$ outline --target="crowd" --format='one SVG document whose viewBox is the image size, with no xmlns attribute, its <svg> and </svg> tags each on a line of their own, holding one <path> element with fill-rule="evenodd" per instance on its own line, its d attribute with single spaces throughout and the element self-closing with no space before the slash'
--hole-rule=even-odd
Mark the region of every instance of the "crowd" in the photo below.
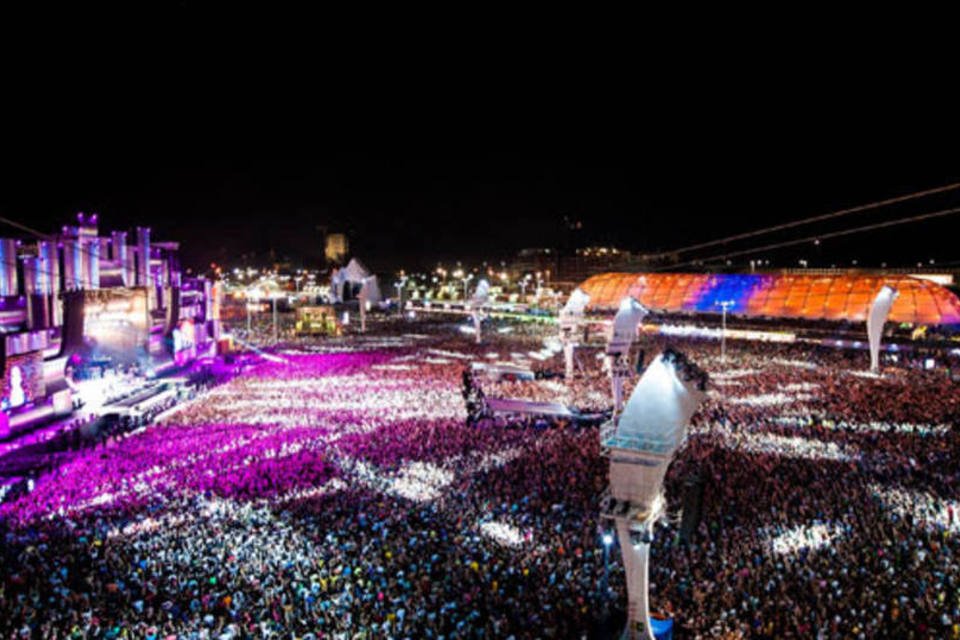
<svg viewBox="0 0 960 640">
<path fill-rule="evenodd" d="M 477 429 L 467 423 L 467 405 L 482 393 L 566 403 L 586 410 L 609 409 L 610 386 L 599 359 L 582 350 L 577 377 L 481 384 L 463 374 L 469 361 L 534 361 L 541 370 L 562 370 L 562 355 L 536 356 L 535 335 L 487 334 L 484 345 L 424 329 L 409 335 L 392 328 L 390 336 L 346 339 L 340 353 L 320 353 L 299 344 L 172 411 L 146 430 L 75 454 L 38 480 L 32 491 L 1 506 L 3 583 L 0 587 L 0 637 L 157 638 L 542 638 L 603 637 L 623 615 L 626 597 L 619 552 L 604 553 L 597 505 L 608 480 L 595 429 Z M 652 607 L 675 617 L 682 638 L 960 638 L 960 526 L 954 489 L 960 481 L 957 384 L 934 372 L 888 371 L 881 377 L 862 376 L 866 355 L 786 345 L 729 344 L 724 362 L 714 342 L 671 343 L 712 375 L 709 395 L 665 481 L 668 515 L 655 532 L 651 561 Z M 706 479 L 700 528 L 688 543 L 678 537 L 684 480 L 695 474 Z M 651 355 L 668 346 L 662 339 L 645 337 L 641 348 Z"/>
</svg>

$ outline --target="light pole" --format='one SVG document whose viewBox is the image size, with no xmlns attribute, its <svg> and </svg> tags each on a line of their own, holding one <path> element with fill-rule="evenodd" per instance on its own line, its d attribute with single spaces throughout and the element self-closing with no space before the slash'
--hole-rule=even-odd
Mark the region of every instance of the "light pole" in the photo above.
<svg viewBox="0 0 960 640">
<path fill-rule="evenodd" d="M 439 291 L 438 298 L 442 298 L 447 284 L 447 270 L 442 268 L 443 267 L 438 267 L 437 272 L 441 277 L 441 280 L 439 286 Z"/>
<path fill-rule="evenodd" d="M 468 296 L 468 283 L 472 278 L 474 274 L 468 274 L 463 277 L 463 285 L 464 291 L 463 296 L 463 300 L 466 301 Z"/>
<path fill-rule="evenodd" d="M 261 297 L 259 289 L 252 289 L 248 291 L 248 324 L 247 329 L 248 331 L 247 340 L 252 340 L 252 313 L 253 309 L 251 306 L 250 299 L 253 305 L 259 308 L 259 304 Z"/>
<path fill-rule="evenodd" d="M 609 589 L 608 587 L 609 565 L 609 551 L 613 541 L 613 535 L 607 531 L 602 535 L 604 566 L 604 570 L 602 587 L 602 591 L 604 599 L 607 597 Z"/>
<path fill-rule="evenodd" d="M 394 283 L 397 290 L 397 296 L 398 312 L 402 317 L 403 310 L 403 306 L 402 291 L 408 278 L 404 275 L 401 275 L 400 279 Z"/>
<path fill-rule="evenodd" d="M 279 340 L 278 337 L 278 323 L 277 300 L 277 294 L 275 291 L 272 296 L 272 301 L 273 309 L 272 307 L 273 323 L 273 343 L 277 344 Z"/>
<path fill-rule="evenodd" d="M 456 279 L 464 279 L 464 271 L 458 268 L 450 274 Z M 451 299 L 454 299 L 456 292 L 455 288 L 455 284 L 451 284 L 450 293 Z"/>
<path fill-rule="evenodd" d="M 726 328 L 726 317 L 728 309 L 733 307 L 735 305 L 735 301 L 729 300 L 716 302 L 715 305 L 721 306 L 722 312 L 721 346 L 721 362 L 725 362 L 725 350 Z"/>
</svg>

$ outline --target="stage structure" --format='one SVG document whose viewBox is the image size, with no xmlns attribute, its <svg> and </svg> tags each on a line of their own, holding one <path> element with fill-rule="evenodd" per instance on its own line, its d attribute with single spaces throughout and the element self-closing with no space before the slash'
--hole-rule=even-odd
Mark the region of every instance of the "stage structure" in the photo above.
<svg viewBox="0 0 960 640">
<path fill-rule="evenodd" d="M 879 291 L 872 304 L 867 319 L 867 328 L 870 356 L 870 370 L 874 372 L 879 371 L 879 351 L 884 325 L 889 315 L 895 301 L 899 294 L 895 288 L 885 284 Z"/>
<path fill-rule="evenodd" d="M 579 345 L 581 320 L 583 319 L 585 308 L 591 297 L 578 287 L 571 294 L 566 303 L 559 313 L 560 339 L 563 347 L 565 362 L 565 376 L 567 380 L 572 380 L 574 373 L 575 350 Z"/>
<path fill-rule="evenodd" d="M 475 340 L 476 344 L 482 343 L 482 330 L 483 308 L 488 303 L 490 285 L 486 279 L 482 279 L 478 282 L 471 300 L 466 304 L 470 312 L 474 327 Z"/>
<path fill-rule="evenodd" d="M 72 410 L 71 390 L 65 378 L 67 363 L 77 376 L 104 367 L 135 365 L 143 371 L 154 372 L 186 363 L 214 348 L 221 335 L 219 285 L 209 280 L 184 276 L 179 265 L 179 243 L 152 241 L 149 227 L 137 228 L 133 239 L 123 230 L 101 234 L 98 215 L 81 212 L 57 232 L 40 240 L 0 238 L 0 370 L 5 374 L 0 406 L 7 406 L 5 419 L 13 429 Z"/>
<path fill-rule="evenodd" d="M 623 382 L 632 375 L 633 368 L 630 361 L 630 350 L 636 340 L 638 327 L 648 313 L 647 309 L 632 297 L 628 296 L 622 299 L 618 310 L 614 318 L 606 350 L 611 378 L 614 416 L 618 413 L 622 406 Z"/>
<path fill-rule="evenodd" d="M 624 559 L 628 592 L 628 619 L 623 638 L 655 640 L 650 625 L 650 612 L 648 592 L 648 558 L 656 521 L 664 512 L 664 499 L 661 491 L 665 473 L 676 452 L 683 444 L 689 422 L 706 396 L 707 374 L 676 350 L 668 349 L 653 360 L 640 379 L 622 413 L 601 428 L 601 445 L 604 455 L 609 458 L 609 493 L 601 502 L 601 517 L 614 521 Z"/>
</svg>

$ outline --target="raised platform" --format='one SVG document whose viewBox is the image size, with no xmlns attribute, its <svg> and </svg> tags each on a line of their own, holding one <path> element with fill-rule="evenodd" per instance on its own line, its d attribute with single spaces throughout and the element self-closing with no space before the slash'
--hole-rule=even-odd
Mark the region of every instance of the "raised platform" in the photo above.
<svg viewBox="0 0 960 640">
<path fill-rule="evenodd" d="M 134 412 L 145 410 L 171 396 L 176 394 L 176 390 L 168 383 L 164 383 L 154 385 L 142 391 L 127 397 L 115 403 L 104 405 L 99 412 L 102 415 L 113 414 L 124 415 L 128 415 Z"/>
<path fill-rule="evenodd" d="M 495 381 L 506 380 L 531 381 L 535 379 L 535 375 L 533 371 L 526 367 L 521 366 L 508 363 L 491 363 L 475 362 L 471 364 L 471 369 L 476 373 Z"/>
<path fill-rule="evenodd" d="M 486 404 L 492 414 L 503 416 L 539 416 L 573 418 L 577 415 L 568 407 L 559 403 L 539 402 L 505 398 L 486 398 Z"/>
</svg>

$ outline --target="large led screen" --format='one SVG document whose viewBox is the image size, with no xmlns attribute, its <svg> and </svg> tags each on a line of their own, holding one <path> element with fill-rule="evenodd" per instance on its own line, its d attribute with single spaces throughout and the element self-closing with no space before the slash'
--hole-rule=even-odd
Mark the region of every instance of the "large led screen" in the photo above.
<svg viewBox="0 0 960 640">
<path fill-rule="evenodd" d="M 107 358 L 119 363 L 133 363 L 144 356 L 149 333 L 149 319 L 147 303 L 147 293 L 145 289 L 108 289 L 88 291 L 84 292 L 84 341 L 94 358 Z"/>
<path fill-rule="evenodd" d="M 0 405 L 4 409 L 14 409 L 44 396 L 45 392 L 42 353 L 38 352 L 29 353 L 9 356 L 4 359 L 3 384 L 2 395 L 0 399 Z"/>
</svg>

